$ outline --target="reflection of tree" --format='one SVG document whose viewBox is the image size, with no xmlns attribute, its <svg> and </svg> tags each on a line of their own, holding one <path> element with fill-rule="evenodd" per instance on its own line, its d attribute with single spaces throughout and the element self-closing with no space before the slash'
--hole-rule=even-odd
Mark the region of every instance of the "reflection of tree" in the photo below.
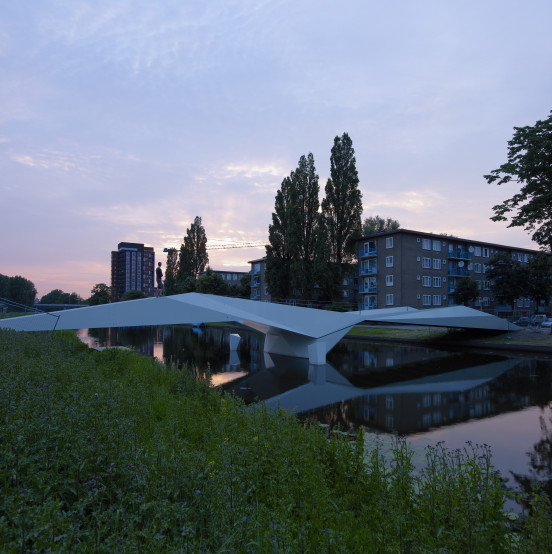
<svg viewBox="0 0 552 554">
<path fill-rule="evenodd" d="M 551 415 L 548 423 L 543 413 L 539 416 L 542 438 L 533 446 L 533 450 L 527 453 L 529 457 L 531 469 L 528 475 L 519 474 L 511 472 L 515 479 L 521 486 L 525 492 L 530 492 L 536 483 L 540 483 L 543 490 L 552 498 L 552 431 L 548 426 L 552 421 Z"/>
</svg>

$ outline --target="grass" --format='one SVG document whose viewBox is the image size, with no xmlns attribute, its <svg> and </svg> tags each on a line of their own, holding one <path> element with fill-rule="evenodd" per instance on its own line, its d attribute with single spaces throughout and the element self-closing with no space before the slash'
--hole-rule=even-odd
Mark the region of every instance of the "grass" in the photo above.
<svg viewBox="0 0 552 554">
<path fill-rule="evenodd" d="M 449 451 L 442 445 L 426 451 L 426 463 L 421 473 L 414 471 L 411 451 L 404 440 L 395 439 L 389 451 L 378 437 L 360 435 L 356 440 L 313 424 L 303 425 L 283 411 L 268 411 L 262 406 L 251 408 L 209 386 L 206 377 L 164 366 L 151 359 L 121 350 L 91 351 L 71 334 L 18 333 L 0 330 L 0 541 L 3 551 L 186 552 L 544 552 L 552 550 L 552 530 L 549 500 L 537 494 L 526 500 L 533 508 L 521 519 L 504 511 L 505 492 L 499 475 L 493 470 L 491 452 L 485 446 L 467 445 L 463 451 Z"/>
</svg>

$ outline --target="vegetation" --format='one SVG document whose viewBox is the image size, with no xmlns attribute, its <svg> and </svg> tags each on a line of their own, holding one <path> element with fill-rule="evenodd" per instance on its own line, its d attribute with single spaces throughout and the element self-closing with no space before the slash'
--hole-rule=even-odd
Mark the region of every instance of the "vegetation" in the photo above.
<svg viewBox="0 0 552 554">
<path fill-rule="evenodd" d="M 395 230 L 400 228 L 400 224 L 398 220 L 395 220 L 391 218 L 384 219 L 378 215 L 366 218 L 363 223 L 362 232 L 365 236 L 386 231 Z"/>
<path fill-rule="evenodd" d="M 112 290 L 108 285 L 103 283 L 101 283 L 94 285 L 91 292 L 91 296 L 88 301 L 88 304 L 91 306 L 105 304 L 112 302 L 113 298 Z"/>
<path fill-rule="evenodd" d="M 72 293 L 66 293 L 59 289 L 55 289 L 40 298 L 40 304 L 81 304 L 82 300 L 78 294 L 74 292 Z"/>
<path fill-rule="evenodd" d="M 552 249 L 552 215 L 550 197 L 550 191 L 552 187 L 552 113 L 545 121 L 537 121 L 534 126 L 514 127 L 515 132 L 512 138 L 508 143 L 508 161 L 484 177 L 489 184 L 495 182 L 499 185 L 507 184 L 513 179 L 522 186 L 520 192 L 500 204 L 493 207 L 495 214 L 491 219 L 495 221 L 507 221 L 507 214 L 514 213 L 508 227 L 520 227 L 533 232 L 532 239 L 548 251 Z"/>
<path fill-rule="evenodd" d="M 30 281 L 20 276 L 10 277 L 0 274 L 0 297 L 25 306 L 33 306 L 37 292 L 34 284 Z"/>
<path fill-rule="evenodd" d="M 201 217 L 196 216 L 193 223 L 187 231 L 180 249 L 179 260 L 177 274 L 177 287 L 184 283 L 187 277 L 191 277 L 195 279 L 204 271 L 209 261 L 206 247 L 207 243 L 207 239 L 204 227 L 203 228 Z"/>
<path fill-rule="evenodd" d="M 5 551 L 188 552 L 440 552 L 545 552 L 551 549 L 550 503 L 544 496 L 534 495 L 528 499 L 532 510 L 521 519 L 503 510 L 505 492 L 492 464 L 490 449 L 469 444 L 463 451 L 448 451 L 442 444 L 428 450 L 421 471 L 414 470 L 413 454 L 404 441 L 396 440 L 389 449 L 375 437 L 359 435 L 354 443 L 347 435 L 301 423 L 282 411 L 270 412 L 261 406 L 252 409 L 208 386 L 205 380 L 126 351 L 91 352 L 72 335 L 27 334 L 3 331 L 0 340 L 0 543 Z"/>
<path fill-rule="evenodd" d="M 468 277 L 457 279 L 455 289 L 452 295 L 455 303 L 460 305 L 469 306 L 469 303 L 474 301 L 477 297 L 479 293 L 479 288 L 477 282 L 473 280 Z"/>
<path fill-rule="evenodd" d="M 148 297 L 146 293 L 144 291 L 140 290 L 128 290 L 121 296 L 120 301 L 125 301 L 138 299 L 147 298 Z"/>
<path fill-rule="evenodd" d="M 319 214 L 318 215 L 319 201 L 319 187 L 313 155 L 309 153 L 307 157 L 301 156 L 297 169 L 284 179 L 275 199 L 275 209 L 272 215 L 272 223 L 269 227 L 269 244 L 266 248 L 266 277 L 269 290 L 272 298 L 296 298 L 311 299 L 314 291 L 314 262 Z"/>
<path fill-rule="evenodd" d="M 164 277 L 164 292 L 167 296 L 176 294 L 178 293 L 177 284 L 178 262 L 178 253 L 175 248 L 171 248 L 167 250 L 167 256 L 166 267 Z"/>
</svg>

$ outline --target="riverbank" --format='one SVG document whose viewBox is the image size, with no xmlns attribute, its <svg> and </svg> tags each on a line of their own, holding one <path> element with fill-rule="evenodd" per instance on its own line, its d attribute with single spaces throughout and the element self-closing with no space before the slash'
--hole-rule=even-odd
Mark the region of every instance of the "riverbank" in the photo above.
<svg viewBox="0 0 552 554">
<path fill-rule="evenodd" d="M 552 336 L 549 329 L 528 328 L 504 333 L 488 332 L 477 330 L 445 330 L 435 327 L 392 326 L 372 325 L 360 325 L 354 327 L 346 336 L 346 338 L 386 342 L 421 344 L 437 347 L 482 349 L 488 351 L 506 351 L 510 353 L 531 354 L 547 357 L 552 357 Z"/>
<path fill-rule="evenodd" d="M 208 385 L 208 379 L 128 351 L 111 348 L 98 353 L 86 347 L 72 333 L 21 333 L 0 330 L 0 522 L 0 543 L 8 551 L 63 551 L 130 552 L 188 551 L 195 552 L 368 552 L 378 550 L 420 552 L 549 551 L 552 529 L 547 500 L 534 496 L 532 513 L 525 521 L 503 511 L 506 492 L 498 475 L 492 470 L 491 452 L 483 447 L 448 453 L 443 447 L 427 451 L 428 466 L 419 474 L 413 473 L 412 456 L 405 442 L 395 441 L 391 454 L 383 455 L 377 436 L 360 434 L 356 441 L 315 425 L 304 425 L 282 410 L 254 409 Z"/>
</svg>

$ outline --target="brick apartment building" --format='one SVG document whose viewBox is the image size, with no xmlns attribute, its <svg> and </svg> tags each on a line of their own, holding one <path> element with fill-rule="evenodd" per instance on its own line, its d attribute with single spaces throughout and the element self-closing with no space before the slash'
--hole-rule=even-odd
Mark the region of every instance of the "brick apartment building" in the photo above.
<svg viewBox="0 0 552 554">
<path fill-rule="evenodd" d="M 154 290 L 154 279 L 155 255 L 153 247 L 147 247 L 140 243 L 122 242 L 118 244 L 118 251 L 111 251 L 111 286 L 116 300 L 119 300 L 124 293 L 129 290 L 141 290 L 149 296 L 153 296 Z"/>
<path fill-rule="evenodd" d="M 538 251 L 483 242 L 443 235 L 420 232 L 404 229 L 398 229 L 362 237 L 357 241 L 358 249 L 359 303 L 360 309 L 372 309 L 399 306 L 410 306 L 420 309 L 454 305 L 452 294 L 460 277 L 469 277 L 478 284 L 480 292 L 474 307 L 499 315 L 505 315 L 512 310 L 510 306 L 501 305 L 494 297 L 490 281 L 485 277 L 489 261 L 496 253 L 507 253 L 523 264 L 527 263 Z M 525 297 L 516 300 L 515 312 L 519 315 L 529 315 L 536 311 L 535 303 Z"/>
</svg>

